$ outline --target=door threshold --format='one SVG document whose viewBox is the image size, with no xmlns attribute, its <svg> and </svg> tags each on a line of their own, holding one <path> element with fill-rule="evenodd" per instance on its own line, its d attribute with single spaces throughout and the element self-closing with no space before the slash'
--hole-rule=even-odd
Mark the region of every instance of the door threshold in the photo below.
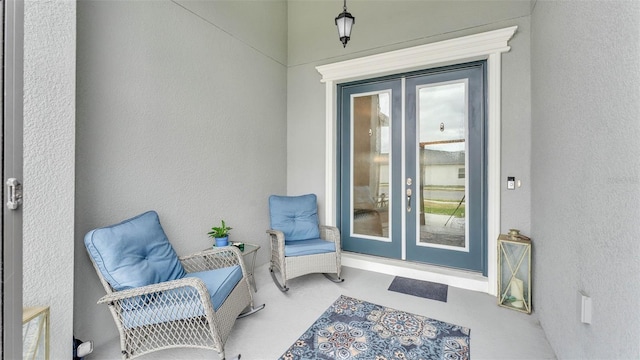
<svg viewBox="0 0 640 360">
<path fill-rule="evenodd" d="M 392 275 L 439 283 L 459 288 L 486 293 L 489 293 L 489 287 L 488 278 L 479 273 L 457 269 L 387 258 L 343 251 L 341 257 L 341 263 L 343 266 Z"/>
</svg>

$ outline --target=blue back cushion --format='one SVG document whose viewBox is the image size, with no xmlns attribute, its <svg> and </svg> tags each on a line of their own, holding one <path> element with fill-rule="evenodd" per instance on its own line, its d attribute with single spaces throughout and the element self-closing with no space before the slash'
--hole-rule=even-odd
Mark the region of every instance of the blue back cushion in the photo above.
<svg viewBox="0 0 640 360">
<path fill-rule="evenodd" d="M 84 241 L 88 252 L 103 276 L 112 287 L 118 291 L 183 278 L 186 273 L 160 225 L 158 214 L 154 211 L 149 211 L 115 225 L 93 230 L 86 234 Z"/>
<path fill-rule="evenodd" d="M 270 220 L 271 229 L 283 231 L 286 241 L 294 241 L 301 240 L 316 239 L 320 237 L 318 224 L 317 205 L 317 199 L 315 194 L 309 194 L 298 196 L 281 196 L 273 195 L 269 197 Z"/>
</svg>

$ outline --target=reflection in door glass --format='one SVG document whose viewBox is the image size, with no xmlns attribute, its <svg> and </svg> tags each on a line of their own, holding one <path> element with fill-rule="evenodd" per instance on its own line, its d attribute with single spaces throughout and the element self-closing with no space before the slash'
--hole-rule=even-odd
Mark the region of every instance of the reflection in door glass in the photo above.
<svg viewBox="0 0 640 360">
<path fill-rule="evenodd" d="M 390 153 L 390 117 L 389 92 L 363 96 L 353 96 L 352 101 L 352 167 L 352 223 L 351 227 L 353 234 L 388 238 L 389 218 L 388 211 L 389 207 Z"/>
<path fill-rule="evenodd" d="M 420 230 L 420 243 L 439 246 L 449 246 L 466 249 L 467 245 L 465 234 L 466 212 L 466 149 L 467 99 L 466 82 L 460 82 L 436 84 L 419 89 L 418 114 L 419 147 L 418 151 L 420 168 L 419 174 L 421 193 L 419 218 Z"/>
</svg>

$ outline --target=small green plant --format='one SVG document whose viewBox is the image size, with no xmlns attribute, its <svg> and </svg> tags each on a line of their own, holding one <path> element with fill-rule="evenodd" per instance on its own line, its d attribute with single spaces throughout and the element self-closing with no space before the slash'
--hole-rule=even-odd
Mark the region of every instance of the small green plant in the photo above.
<svg viewBox="0 0 640 360">
<path fill-rule="evenodd" d="M 212 238 L 223 238 L 229 236 L 229 231 L 233 228 L 226 226 L 226 225 L 224 220 L 221 221 L 221 226 L 217 227 L 212 227 L 211 230 L 213 231 L 208 232 L 208 235 Z"/>
</svg>

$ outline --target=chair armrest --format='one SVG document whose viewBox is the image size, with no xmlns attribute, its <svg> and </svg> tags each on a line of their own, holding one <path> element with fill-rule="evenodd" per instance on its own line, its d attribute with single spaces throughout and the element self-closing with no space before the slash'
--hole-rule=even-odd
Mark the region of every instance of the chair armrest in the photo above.
<svg viewBox="0 0 640 360">
<path fill-rule="evenodd" d="M 285 238 L 284 237 L 284 233 L 281 231 L 279 230 L 269 229 L 265 231 L 268 234 L 272 237 L 275 237 L 276 240 L 284 245 Z"/>
<path fill-rule="evenodd" d="M 278 248 L 282 248 L 283 252 L 284 251 L 285 241 L 284 233 L 280 230 L 268 229 L 265 233 L 269 234 L 273 244 L 274 240 L 277 245 Z"/>
<path fill-rule="evenodd" d="M 324 225 L 320 225 L 319 227 L 320 231 L 320 235 L 321 239 L 335 242 L 337 250 L 341 248 L 341 243 L 340 232 L 338 228 L 333 226 Z"/>
<path fill-rule="evenodd" d="M 187 273 L 205 271 L 240 265 L 244 274 L 246 274 L 245 266 L 242 255 L 239 249 L 234 246 L 226 246 L 224 247 L 207 249 L 207 250 L 184 256 L 180 256 L 179 259 Z"/>
<path fill-rule="evenodd" d="M 268 229 L 266 232 L 268 235 L 269 233 L 271 250 L 272 254 L 278 254 L 279 258 L 283 261 L 285 252 L 285 239 L 284 234 L 281 230 Z"/>
<path fill-rule="evenodd" d="M 195 289 L 198 293 L 203 301 L 208 301 L 209 297 L 208 291 L 203 281 L 197 278 L 183 278 L 177 280 L 169 281 L 161 283 L 149 285 L 132 289 L 117 291 L 108 294 L 99 299 L 97 303 L 100 304 L 107 303 L 114 303 L 126 300 L 132 300 L 136 298 L 144 299 L 146 297 L 158 296 L 163 292 L 171 290 L 190 287 Z"/>
</svg>

